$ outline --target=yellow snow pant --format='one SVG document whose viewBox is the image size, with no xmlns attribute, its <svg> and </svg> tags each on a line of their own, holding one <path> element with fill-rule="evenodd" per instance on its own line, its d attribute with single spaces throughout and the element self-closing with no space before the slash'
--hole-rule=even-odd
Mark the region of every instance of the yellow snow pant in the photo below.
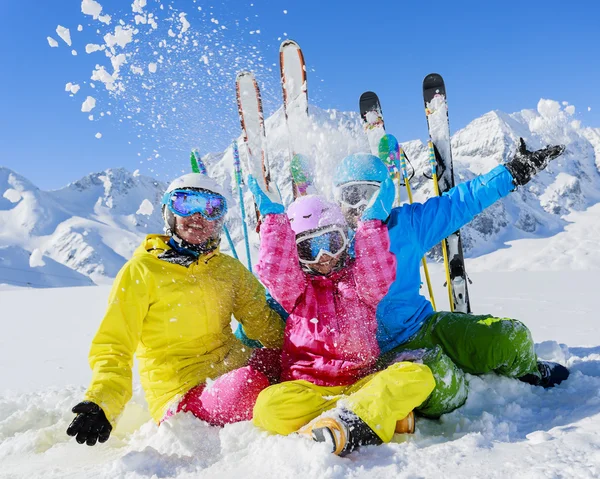
<svg viewBox="0 0 600 479">
<path fill-rule="evenodd" d="M 428 398 L 435 386 L 435 381 L 430 368 L 422 364 L 407 362 L 400 362 L 392 365 L 386 369 L 366 377 L 351 385 L 343 386 L 319 386 L 304 380 L 288 381 L 268 387 L 259 394 L 253 413 L 253 421 L 255 425 L 273 433 L 287 435 L 296 431 L 324 412 L 338 406 L 352 411 L 366 423 L 385 443 L 392 439 L 397 421 L 405 417 Z"/>
</svg>

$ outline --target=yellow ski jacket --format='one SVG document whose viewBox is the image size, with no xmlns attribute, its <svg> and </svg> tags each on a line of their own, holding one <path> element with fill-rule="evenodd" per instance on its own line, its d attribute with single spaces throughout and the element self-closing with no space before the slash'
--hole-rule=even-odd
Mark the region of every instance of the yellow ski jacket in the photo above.
<svg viewBox="0 0 600 479">
<path fill-rule="evenodd" d="M 169 406 L 182 395 L 208 378 L 215 378 L 229 371 L 245 365 L 252 351 L 235 338 L 230 325 L 232 315 L 243 325 L 248 337 L 258 340 L 267 347 L 282 347 L 284 322 L 266 303 L 264 287 L 240 262 L 229 256 L 215 252 L 202 256 L 188 267 L 159 260 L 158 255 L 170 249 L 167 236 L 149 235 L 116 276 L 109 298 L 108 310 L 92 343 L 89 360 L 94 375 L 84 398 L 101 406 L 113 426 L 132 394 L 132 375 L 133 357 L 137 350 L 141 381 L 152 416 L 158 422 L 163 418 Z"/>
</svg>

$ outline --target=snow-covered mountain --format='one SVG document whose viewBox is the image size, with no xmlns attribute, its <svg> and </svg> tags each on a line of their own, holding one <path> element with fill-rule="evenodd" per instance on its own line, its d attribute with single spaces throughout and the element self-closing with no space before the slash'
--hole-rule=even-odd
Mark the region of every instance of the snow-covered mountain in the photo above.
<svg viewBox="0 0 600 479">
<path fill-rule="evenodd" d="M 147 233 L 163 231 L 158 204 L 166 184 L 118 168 L 90 175 L 59 190 L 44 192 L 14 172 L 0 167 L 0 284 L 43 286 L 61 286 L 109 282 Z M 555 237 L 581 212 L 600 201 L 600 128 L 585 128 L 574 117 L 574 107 L 543 98 L 535 109 L 509 114 L 497 111 L 487 113 L 453 135 L 452 143 L 457 181 L 469 180 L 512 158 L 519 137 L 524 137 L 530 150 L 561 142 L 567 146 L 565 154 L 527 185 L 491 207 L 462 230 L 467 257 L 477 257 L 505 247 L 509 240 Z M 311 107 L 311 117 L 304 130 L 304 138 L 297 142 L 314 162 L 317 186 L 323 194 L 331 196 L 331 180 L 336 164 L 347 154 L 368 151 L 368 144 L 358 114 Z M 291 181 L 289 177 L 288 134 L 282 109 L 266 120 L 269 159 L 273 176 L 287 202 L 291 201 Z M 432 195 L 432 183 L 422 175 L 428 170 L 428 147 L 420 140 L 405 141 L 399 132 L 393 132 L 401 140 L 415 171 L 412 184 L 416 200 L 423 201 Z M 236 202 L 232 150 L 221 153 L 212 153 L 203 158 L 212 176 L 230 186 Z M 240 254 L 244 253 L 240 209 L 235 206 L 229 209 L 228 225 Z M 253 212 L 251 194 L 245 191 L 246 212 Z M 562 254 L 577 246 L 561 241 Z M 252 232 L 253 255 L 257 252 L 258 236 Z M 572 267 L 585 268 L 585 262 L 574 262 Z M 241 157 L 244 164 L 246 156 L 242 145 Z M 228 246 L 223 241 L 223 249 L 228 252 Z"/>
<path fill-rule="evenodd" d="M 85 285 L 110 281 L 133 251 L 147 232 L 161 232 L 163 223 L 157 206 L 166 185 L 150 178 L 130 173 L 123 169 L 110 169 L 104 172 L 92 174 L 59 190 L 51 191 L 42 191 L 26 179 L 9 169 L 0 167 L 0 283 L 18 286 L 46 287 L 50 286 Z"/>
<path fill-rule="evenodd" d="M 563 217 L 573 212 L 582 211 L 600 201 L 600 128 L 583 128 L 580 121 L 574 119 L 574 107 L 551 100 L 541 99 L 536 110 L 525 110 L 511 114 L 496 111 L 490 112 L 475 120 L 451 137 L 457 182 L 467 181 L 511 159 L 516 149 L 519 137 L 523 137 L 531 150 L 551 144 L 565 144 L 567 148 L 563 156 L 554 162 L 527 185 L 486 210 L 463 230 L 464 245 L 467 257 L 475 257 L 505 247 L 505 242 L 517 239 L 549 237 L 561 232 L 569 222 Z M 331 181 L 336 164 L 347 154 L 370 151 L 358 114 L 319 109 L 311 106 L 311 119 L 305 130 L 304 151 L 313 159 L 318 188 L 323 193 L 331 197 Z M 291 182 L 289 175 L 288 137 L 282 111 L 280 109 L 266 121 L 268 150 L 273 177 L 282 191 L 285 201 L 291 201 Z M 427 145 L 420 140 L 407 141 L 401 137 L 401 132 L 389 132 L 397 135 L 414 167 L 415 173 L 411 183 L 416 201 L 424 201 L 433 195 L 433 183 L 422 175 L 429 170 Z M 229 148 L 217 163 L 208 162 L 211 173 L 223 181 L 233 182 L 228 172 L 232 171 L 232 153 Z M 242 238 L 234 218 L 232 228 L 235 238 Z M 251 195 L 246 193 L 246 211 L 252 211 Z"/>
</svg>

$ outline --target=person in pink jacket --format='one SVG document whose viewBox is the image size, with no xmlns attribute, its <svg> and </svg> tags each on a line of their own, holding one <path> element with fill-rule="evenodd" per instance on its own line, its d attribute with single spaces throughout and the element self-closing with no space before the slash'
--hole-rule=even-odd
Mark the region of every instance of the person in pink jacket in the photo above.
<svg viewBox="0 0 600 479">
<path fill-rule="evenodd" d="M 286 434 L 298 432 L 320 442 L 328 442 L 335 454 L 346 454 L 360 446 L 388 442 L 395 432 L 412 432 L 414 428 L 412 410 L 428 398 L 435 385 L 431 370 L 422 364 L 399 362 L 378 373 L 373 368 L 380 353 L 376 337 L 376 307 L 395 279 L 395 257 L 389 250 L 389 236 L 384 221 L 392 207 L 394 187 L 391 181 L 384 183 L 363 214 L 355 235 L 355 259 L 348 257 L 347 226 L 339 206 L 315 195 L 301 197 L 291 204 L 286 215 L 280 198 L 272 187 L 267 194 L 251 176 L 249 183 L 262 217 L 260 255 L 255 271 L 273 296 L 290 314 L 286 324 L 282 357 L 282 383 L 270 386 L 259 394 L 253 413 L 253 424 L 275 433 Z"/>
</svg>

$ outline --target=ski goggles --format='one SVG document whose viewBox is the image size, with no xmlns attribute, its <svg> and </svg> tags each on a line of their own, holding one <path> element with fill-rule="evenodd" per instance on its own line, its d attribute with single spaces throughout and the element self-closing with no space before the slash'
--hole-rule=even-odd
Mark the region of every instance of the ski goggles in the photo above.
<svg viewBox="0 0 600 479">
<path fill-rule="evenodd" d="M 299 237 L 296 241 L 299 259 L 302 264 L 315 264 L 319 262 L 324 254 L 328 254 L 334 257 L 338 256 L 346 249 L 348 242 L 346 233 L 341 227 L 336 226 L 319 231 Z"/>
<path fill-rule="evenodd" d="M 174 214 L 184 217 L 190 216 L 196 213 L 200 213 L 204 218 L 210 221 L 215 221 L 223 217 L 227 210 L 227 206 L 226 199 L 222 196 L 212 192 L 201 190 L 200 191 L 194 190 L 181 189 L 166 193 L 163 198 L 163 204 L 167 206 Z"/>
<path fill-rule="evenodd" d="M 362 206 L 367 206 L 372 198 L 380 190 L 380 183 L 369 181 L 354 181 L 343 184 L 336 190 L 336 199 L 341 205 L 352 208 L 358 208 Z"/>
</svg>

